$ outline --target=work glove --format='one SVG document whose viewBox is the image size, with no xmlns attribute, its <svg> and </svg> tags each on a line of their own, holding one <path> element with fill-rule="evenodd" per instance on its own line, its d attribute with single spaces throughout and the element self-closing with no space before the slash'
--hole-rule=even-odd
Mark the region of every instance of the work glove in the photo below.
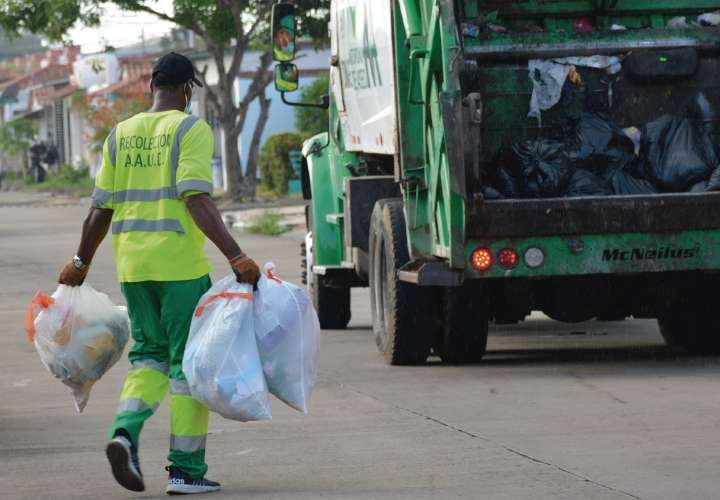
<svg viewBox="0 0 720 500">
<path fill-rule="evenodd" d="M 260 277 L 260 270 L 257 264 L 249 257 L 243 253 L 229 261 L 233 271 L 235 274 L 239 283 L 247 283 L 252 285 L 256 285 Z"/>
<path fill-rule="evenodd" d="M 88 269 L 80 270 L 74 265 L 72 261 L 66 263 L 59 276 L 58 281 L 61 284 L 73 287 L 82 285 L 87 275 Z"/>
</svg>

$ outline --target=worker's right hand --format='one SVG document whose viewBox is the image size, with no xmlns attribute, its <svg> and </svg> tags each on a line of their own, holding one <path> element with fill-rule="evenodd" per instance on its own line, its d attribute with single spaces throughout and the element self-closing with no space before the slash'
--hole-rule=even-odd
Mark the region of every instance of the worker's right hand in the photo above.
<svg viewBox="0 0 720 500">
<path fill-rule="evenodd" d="M 239 283 L 247 283 L 253 285 L 257 283 L 260 277 L 260 270 L 257 264 L 249 257 L 243 253 L 229 261 Z"/>
<path fill-rule="evenodd" d="M 66 263 L 59 276 L 58 281 L 61 284 L 73 287 L 82 285 L 87 275 L 88 268 L 81 271 L 74 265 L 72 261 Z"/>
</svg>

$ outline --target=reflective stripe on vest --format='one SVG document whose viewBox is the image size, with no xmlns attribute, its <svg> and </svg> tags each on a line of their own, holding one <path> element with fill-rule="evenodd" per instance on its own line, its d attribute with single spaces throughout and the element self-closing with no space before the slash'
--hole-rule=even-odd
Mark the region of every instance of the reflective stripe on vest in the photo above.
<svg viewBox="0 0 720 500">
<path fill-rule="evenodd" d="M 172 146 L 171 155 L 171 185 L 176 187 L 177 181 L 177 171 L 179 166 L 180 146 L 185 135 L 199 119 L 198 116 L 190 115 L 182 120 L 176 132 Z"/>
<path fill-rule="evenodd" d="M 116 192 L 113 197 L 114 203 L 118 203 L 138 201 L 158 201 L 164 199 L 177 199 L 177 191 L 172 187 L 164 187 L 166 188 L 152 189 L 132 189 Z"/>
<path fill-rule="evenodd" d="M 97 187 L 95 187 L 92 195 L 92 199 L 91 206 L 95 208 L 101 208 L 101 206 L 107 203 L 111 198 L 113 194 Z"/>
<path fill-rule="evenodd" d="M 177 184 L 177 193 L 179 197 L 184 193 L 188 191 L 200 191 L 206 193 L 213 193 L 213 187 L 212 183 L 206 181 L 198 180 L 186 180 L 188 181 L 183 181 Z"/>
<path fill-rule="evenodd" d="M 108 143 L 108 150 L 111 164 L 114 168 L 116 164 L 116 128 L 114 127 L 111 131 L 107 139 Z"/>
<path fill-rule="evenodd" d="M 154 232 L 169 231 L 181 234 L 185 233 L 184 229 L 179 221 L 175 219 L 161 219 L 157 220 L 135 219 L 128 219 L 112 222 L 112 234 L 116 234 L 128 232 Z"/>
</svg>

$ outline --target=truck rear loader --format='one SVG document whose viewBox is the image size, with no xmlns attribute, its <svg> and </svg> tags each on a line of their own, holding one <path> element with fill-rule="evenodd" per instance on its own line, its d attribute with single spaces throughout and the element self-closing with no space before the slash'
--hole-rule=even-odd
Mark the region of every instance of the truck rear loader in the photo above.
<svg viewBox="0 0 720 500">
<path fill-rule="evenodd" d="M 332 0 L 329 29 L 331 50 L 327 132 L 311 138 L 303 146 L 302 184 L 307 210 L 308 235 L 304 247 L 305 274 L 323 329 L 345 329 L 351 317 L 350 288 L 369 286 L 374 336 L 379 350 L 390 364 L 423 364 L 431 354 L 448 363 L 478 362 L 485 354 L 489 324 L 520 323 L 534 310 L 562 322 L 611 321 L 632 318 L 657 318 L 662 335 L 670 345 L 701 353 L 720 353 L 720 320 L 715 307 L 720 283 L 720 193 L 709 191 L 623 195 L 559 196 L 543 198 L 491 196 L 488 185 L 504 149 L 540 137 L 589 112 L 600 114 L 620 128 L 641 127 L 666 113 L 687 118 L 689 106 L 701 97 L 712 112 L 720 107 L 720 28 L 698 19 L 720 8 L 720 1 L 696 0 Z M 295 49 L 295 8 L 289 3 L 276 4 L 273 21 L 277 89 L 284 93 L 297 89 L 297 68 L 291 63 Z M 533 115 L 531 108 L 536 86 L 529 73 L 530 64 L 567 58 L 587 58 L 571 68 L 557 103 Z M 714 114 L 691 118 L 717 142 Z M 612 71 L 589 64 L 590 58 L 616 58 L 622 63 Z"/>
</svg>

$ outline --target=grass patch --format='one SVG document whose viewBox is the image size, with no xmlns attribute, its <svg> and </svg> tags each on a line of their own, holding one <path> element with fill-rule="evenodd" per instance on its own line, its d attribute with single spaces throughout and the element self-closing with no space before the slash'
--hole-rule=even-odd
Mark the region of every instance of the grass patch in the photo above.
<svg viewBox="0 0 720 500">
<path fill-rule="evenodd" d="M 71 165 L 62 165 L 56 170 L 50 172 L 47 176 L 45 182 L 37 184 L 26 183 L 25 189 L 30 191 L 45 192 L 49 192 L 79 197 L 91 195 L 94 187 L 94 181 L 90 176 L 87 168 L 74 169 Z"/>
<path fill-rule="evenodd" d="M 272 190 L 268 188 L 262 184 L 258 184 L 256 187 L 256 198 L 262 200 L 269 200 L 273 201 L 277 200 L 281 197 Z"/>
<path fill-rule="evenodd" d="M 265 211 L 254 219 L 252 223 L 247 227 L 247 231 L 252 234 L 258 234 L 268 236 L 278 236 L 290 230 L 288 227 L 280 223 L 282 217 L 279 213 L 272 211 Z"/>
<path fill-rule="evenodd" d="M 49 173 L 45 182 L 31 185 L 35 190 L 64 194 L 75 196 L 91 196 L 94 186 L 94 181 L 90 176 L 87 168 L 75 169 L 69 165 L 63 165 L 56 170 Z"/>
</svg>

